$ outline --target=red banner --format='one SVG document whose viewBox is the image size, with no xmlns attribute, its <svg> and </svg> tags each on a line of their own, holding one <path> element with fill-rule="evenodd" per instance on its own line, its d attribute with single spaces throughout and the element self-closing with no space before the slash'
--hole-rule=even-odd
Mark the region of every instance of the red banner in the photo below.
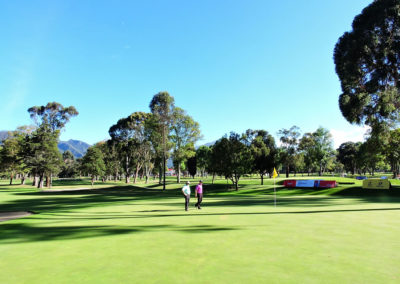
<svg viewBox="0 0 400 284">
<path fill-rule="evenodd" d="M 337 187 L 337 182 L 335 181 L 321 180 L 319 183 L 319 188 L 332 188 Z"/>
<path fill-rule="evenodd" d="M 284 184 L 283 184 L 285 187 L 292 188 L 296 187 L 296 180 L 284 180 Z"/>
</svg>

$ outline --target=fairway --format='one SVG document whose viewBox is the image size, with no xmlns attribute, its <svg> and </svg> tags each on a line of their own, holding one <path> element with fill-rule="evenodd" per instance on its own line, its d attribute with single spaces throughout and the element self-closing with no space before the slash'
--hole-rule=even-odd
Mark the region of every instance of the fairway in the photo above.
<svg viewBox="0 0 400 284">
<path fill-rule="evenodd" d="M 178 190 L 169 190 L 162 192 L 158 189 L 124 186 L 69 192 L 40 192 L 27 188 L 0 186 L 0 212 L 29 210 L 38 213 L 25 218 L 0 223 L 0 283 L 245 283 L 400 283 L 400 209 L 398 197 L 380 198 L 345 197 L 321 195 L 278 195 L 277 208 L 274 207 L 274 196 L 268 194 L 252 195 L 218 194 L 205 194 L 203 210 L 194 209 L 195 200 L 192 196 L 190 211 L 184 212 L 184 201 Z"/>
</svg>

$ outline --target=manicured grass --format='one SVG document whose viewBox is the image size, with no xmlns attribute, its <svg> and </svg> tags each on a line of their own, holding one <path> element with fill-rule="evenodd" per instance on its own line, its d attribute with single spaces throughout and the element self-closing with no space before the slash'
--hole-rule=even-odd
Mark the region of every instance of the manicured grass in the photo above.
<svg viewBox="0 0 400 284">
<path fill-rule="evenodd" d="M 400 283 L 400 277 L 400 197 L 395 189 L 390 192 L 364 192 L 356 185 L 345 185 L 332 190 L 287 190 L 277 185 L 277 208 L 274 207 L 273 182 L 267 180 L 264 186 L 259 185 L 259 180 L 244 180 L 240 192 L 227 191 L 226 180 L 217 180 L 215 185 L 210 185 L 207 179 L 203 210 L 195 210 L 193 197 L 190 212 L 185 212 L 183 200 L 179 192 L 181 185 L 174 184 L 171 177 L 167 191 L 162 192 L 157 184 L 130 186 L 101 187 L 83 191 L 59 192 L 41 192 L 29 187 L 0 185 L 0 211 L 15 211 L 28 210 L 39 213 L 26 218 L 0 223 L 0 283 L 245 283 Z"/>
</svg>

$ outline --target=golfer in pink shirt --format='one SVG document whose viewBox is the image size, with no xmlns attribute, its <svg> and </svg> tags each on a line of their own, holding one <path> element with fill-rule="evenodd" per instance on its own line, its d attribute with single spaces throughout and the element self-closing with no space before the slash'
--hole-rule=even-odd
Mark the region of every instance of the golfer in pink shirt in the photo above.
<svg viewBox="0 0 400 284">
<path fill-rule="evenodd" d="M 197 203 L 194 205 L 199 209 L 201 209 L 201 205 L 200 207 L 202 201 L 203 195 L 203 184 L 202 180 L 200 180 L 198 185 L 196 186 L 195 191 L 195 197 L 197 197 Z"/>
</svg>

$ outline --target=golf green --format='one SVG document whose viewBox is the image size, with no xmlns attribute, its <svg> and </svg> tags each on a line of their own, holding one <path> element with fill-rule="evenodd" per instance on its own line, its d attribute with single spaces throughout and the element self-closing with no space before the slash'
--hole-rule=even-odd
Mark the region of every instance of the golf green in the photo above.
<svg viewBox="0 0 400 284">
<path fill-rule="evenodd" d="M 28 217 L 0 223 L 0 283 L 245 283 L 400 283 L 400 206 L 398 197 L 384 198 L 379 197 L 373 198 L 330 196 L 278 196 L 276 208 L 273 195 L 210 194 L 205 196 L 203 210 L 194 209 L 194 197 L 189 212 L 184 212 L 184 200 L 177 189 L 164 192 L 154 189 L 126 186 L 68 192 L 41 192 L 31 189 L 2 186 L 0 190 L 0 211 L 31 211 L 38 213 Z"/>
</svg>

